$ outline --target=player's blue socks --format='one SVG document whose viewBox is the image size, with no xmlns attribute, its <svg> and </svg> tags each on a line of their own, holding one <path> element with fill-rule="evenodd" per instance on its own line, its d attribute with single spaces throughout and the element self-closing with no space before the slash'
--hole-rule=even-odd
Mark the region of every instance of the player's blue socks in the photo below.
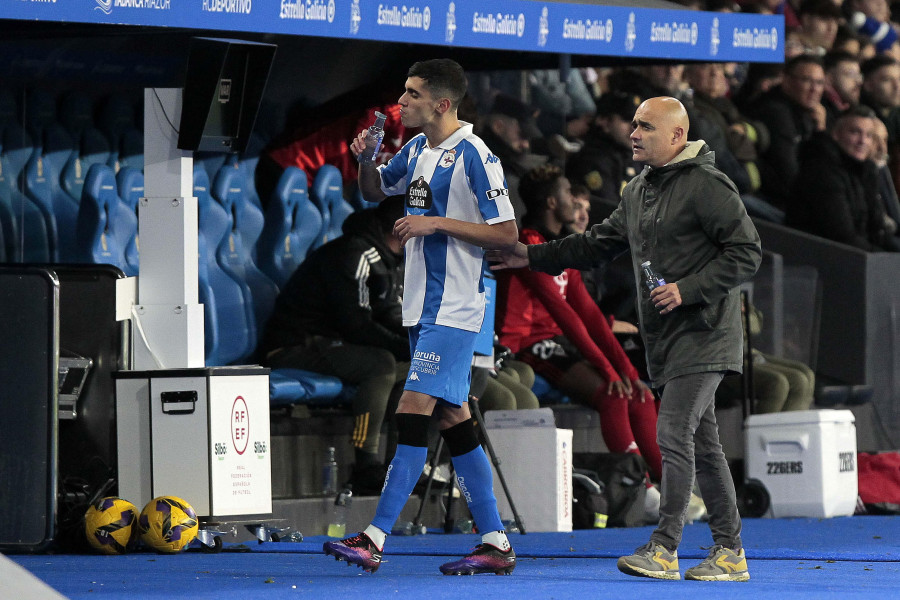
<svg viewBox="0 0 900 600">
<path fill-rule="evenodd" d="M 475 434 L 474 421 L 470 419 L 441 432 L 449 449 L 461 492 L 465 498 L 476 525 L 482 534 L 503 529 L 503 525 L 499 515 L 493 490 L 493 478 L 491 466 L 483 449 L 478 442 Z"/>
<path fill-rule="evenodd" d="M 398 443 L 395 455 L 388 469 L 385 483 L 372 524 L 386 533 L 390 532 L 405 505 L 423 470 L 427 455 L 427 430 L 430 420 L 429 416 L 400 413 L 396 415 L 398 427 Z"/>
</svg>

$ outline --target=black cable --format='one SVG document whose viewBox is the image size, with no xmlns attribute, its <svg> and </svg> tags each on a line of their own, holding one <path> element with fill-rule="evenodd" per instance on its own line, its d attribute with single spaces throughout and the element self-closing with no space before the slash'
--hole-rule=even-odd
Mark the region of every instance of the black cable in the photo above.
<svg viewBox="0 0 900 600">
<path fill-rule="evenodd" d="M 179 131 L 174 125 L 166 113 L 165 109 L 161 100 L 156 90 L 156 88 L 152 88 L 155 96 L 159 105 L 161 111 L 165 119 L 168 123 L 176 135 L 181 135 Z"/>
</svg>

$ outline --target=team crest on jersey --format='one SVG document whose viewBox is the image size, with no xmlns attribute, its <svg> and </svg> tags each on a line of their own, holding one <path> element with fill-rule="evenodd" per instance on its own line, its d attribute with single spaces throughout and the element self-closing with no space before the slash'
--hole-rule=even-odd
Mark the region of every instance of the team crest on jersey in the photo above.
<svg viewBox="0 0 900 600">
<path fill-rule="evenodd" d="M 432 205 L 432 192 L 429 185 L 422 175 L 417 180 L 410 184 L 406 192 L 406 204 L 407 208 L 414 209 L 429 210 Z"/>
<path fill-rule="evenodd" d="M 440 162 L 440 166 L 446 168 L 452 166 L 455 162 L 456 157 L 455 155 L 457 150 L 453 149 L 446 150 Z"/>
</svg>

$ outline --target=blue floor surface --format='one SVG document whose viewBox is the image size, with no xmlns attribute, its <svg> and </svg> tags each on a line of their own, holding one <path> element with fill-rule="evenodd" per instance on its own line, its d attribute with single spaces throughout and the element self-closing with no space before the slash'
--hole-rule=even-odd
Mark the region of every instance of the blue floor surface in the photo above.
<svg viewBox="0 0 900 600">
<path fill-rule="evenodd" d="M 799 558 L 833 560 L 900 561 L 900 517 L 867 516 L 823 519 L 743 519 L 743 541 L 748 558 L 761 559 Z M 545 533 L 510 536 L 518 555 L 527 557 L 614 558 L 628 554 L 648 540 L 653 527 L 580 530 L 569 533 Z M 386 547 L 388 554 L 428 554 L 436 556 L 452 556 L 466 552 L 480 540 L 474 535 L 427 535 L 409 537 L 391 536 Z M 708 524 L 696 523 L 685 527 L 678 555 L 682 558 L 703 558 L 708 554 L 704 548 L 713 545 Z M 326 536 L 306 538 L 302 543 L 268 543 L 252 546 L 251 551 L 319 553 Z"/>
<path fill-rule="evenodd" d="M 900 517 L 857 517 L 825 520 L 799 519 L 745 521 L 744 536 L 752 576 L 748 583 L 671 582 L 629 577 L 616 570 L 615 558 L 644 542 L 652 528 L 618 529 L 510 536 L 520 558 L 513 576 L 444 577 L 437 568 L 450 557 L 466 552 L 479 539 L 472 535 L 435 535 L 389 538 L 383 565 L 377 573 L 371 575 L 320 554 L 323 537 L 298 543 L 249 544 L 251 551 L 214 554 L 190 552 L 170 557 L 142 552 L 123 556 L 70 555 L 18 555 L 9 557 L 70 599 L 211 599 L 274 600 L 284 598 L 441 598 L 501 597 L 514 599 L 595 597 L 605 599 L 663 598 L 696 600 L 698 593 L 724 595 L 733 600 L 758 600 L 764 598 L 883 599 L 900 597 Z M 706 554 L 700 547 L 710 543 L 706 524 L 688 526 L 679 552 L 682 572 Z"/>
</svg>

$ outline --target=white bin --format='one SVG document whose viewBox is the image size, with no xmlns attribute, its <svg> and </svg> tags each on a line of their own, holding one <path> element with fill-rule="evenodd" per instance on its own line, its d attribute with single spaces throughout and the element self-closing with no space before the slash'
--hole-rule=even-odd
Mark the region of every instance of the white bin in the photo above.
<svg viewBox="0 0 900 600">
<path fill-rule="evenodd" d="M 487 411 L 485 421 L 489 436 L 514 503 L 527 532 L 568 532 L 572 530 L 572 430 L 556 428 L 552 411 L 548 408 L 508 411 Z M 513 515 L 495 469 L 494 476 L 494 492 L 502 520 L 512 519 Z"/>
<path fill-rule="evenodd" d="M 811 410 L 755 415 L 748 417 L 745 437 L 747 477 L 763 482 L 771 498 L 769 517 L 827 517 L 852 515 L 855 509 L 858 491 L 858 475 L 856 465 L 856 433 L 853 414 L 848 410 Z"/>
<path fill-rule="evenodd" d="M 255 366 L 237 366 L 116 372 L 117 435 L 119 494 L 141 508 L 148 500 L 161 495 L 173 495 L 188 501 L 199 516 L 213 521 L 222 517 L 252 518 L 271 515 L 272 509 L 268 369 Z"/>
</svg>

